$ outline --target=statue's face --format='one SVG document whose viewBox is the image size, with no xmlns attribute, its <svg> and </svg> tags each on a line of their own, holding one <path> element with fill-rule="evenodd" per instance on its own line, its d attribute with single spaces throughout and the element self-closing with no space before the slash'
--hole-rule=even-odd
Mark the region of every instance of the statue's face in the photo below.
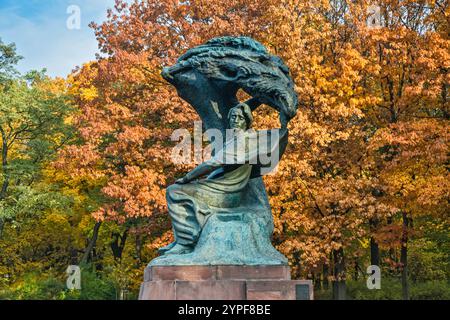
<svg viewBox="0 0 450 320">
<path fill-rule="evenodd" d="M 240 129 L 245 130 L 247 129 L 247 125 L 245 117 L 241 109 L 237 108 L 231 111 L 229 119 L 229 124 L 230 128 L 235 129 Z"/>
</svg>

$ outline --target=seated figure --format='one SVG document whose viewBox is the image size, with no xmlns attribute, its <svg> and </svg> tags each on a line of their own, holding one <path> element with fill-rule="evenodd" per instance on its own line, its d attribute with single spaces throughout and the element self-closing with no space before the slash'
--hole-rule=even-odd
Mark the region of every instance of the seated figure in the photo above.
<svg viewBox="0 0 450 320">
<path fill-rule="evenodd" d="M 233 136 L 226 141 L 222 149 L 209 160 L 201 164 L 167 188 L 166 193 L 169 214 L 171 218 L 175 241 L 164 248 L 160 248 L 159 252 L 165 255 L 189 253 L 193 251 L 203 228 L 211 212 L 217 212 L 217 208 L 232 208 L 240 206 L 243 191 L 251 177 L 252 167 L 250 159 L 256 156 L 256 151 L 249 149 L 249 143 L 243 144 L 244 148 L 235 148 L 235 142 L 242 138 L 248 140 L 253 119 L 250 107 L 244 103 L 240 103 L 229 111 L 228 118 L 229 129 L 233 129 Z M 239 159 L 245 159 L 242 163 Z"/>
</svg>

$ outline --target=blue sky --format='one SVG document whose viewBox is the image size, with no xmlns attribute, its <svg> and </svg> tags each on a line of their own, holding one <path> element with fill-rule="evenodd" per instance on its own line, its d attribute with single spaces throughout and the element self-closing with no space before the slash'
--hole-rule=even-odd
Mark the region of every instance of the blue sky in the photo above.
<svg viewBox="0 0 450 320">
<path fill-rule="evenodd" d="M 114 0 L 0 0 L 0 37 L 4 43 L 16 42 L 17 52 L 25 58 L 18 65 L 19 71 L 24 72 L 34 69 L 46 68 L 49 76 L 60 76 L 64 77 L 72 71 L 76 66 L 93 59 L 98 51 L 97 42 L 92 29 L 87 26 L 91 21 L 102 22 L 106 16 L 106 9 L 114 6 Z M 71 5 L 77 5 L 81 12 L 81 22 L 80 29 L 67 29 L 67 21 L 70 16 L 67 12 L 67 8 Z"/>
</svg>

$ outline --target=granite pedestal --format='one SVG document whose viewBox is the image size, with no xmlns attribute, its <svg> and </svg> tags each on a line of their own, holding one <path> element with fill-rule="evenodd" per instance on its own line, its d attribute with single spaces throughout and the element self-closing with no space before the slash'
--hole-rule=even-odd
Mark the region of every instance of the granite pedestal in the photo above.
<svg viewBox="0 0 450 320">
<path fill-rule="evenodd" d="M 312 280 L 291 280 L 289 266 L 246 266 L 234 265 L 202 266 L 150 266 L 145 269 L 144 281 L 141 286 L 139 300 L 313 300 Z"/>
</svg>

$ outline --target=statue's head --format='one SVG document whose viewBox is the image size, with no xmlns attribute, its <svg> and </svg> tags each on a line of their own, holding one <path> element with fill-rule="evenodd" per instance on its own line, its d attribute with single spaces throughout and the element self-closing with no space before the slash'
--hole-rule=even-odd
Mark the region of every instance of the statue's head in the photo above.
<svg viewBox="0 0 450 320">
<path fill-rule="evenodd" d="M 228 120 L 229 128 L 234 129 L 239 129 L 246 130 L 250 129 L 253 121 L 253 118 L 252 113 L 250 108 L 247 104 L 243 103 L 239 103 L 239 104 L 232 108 L 230 110 L 228 114 Z"/>
</svg>

